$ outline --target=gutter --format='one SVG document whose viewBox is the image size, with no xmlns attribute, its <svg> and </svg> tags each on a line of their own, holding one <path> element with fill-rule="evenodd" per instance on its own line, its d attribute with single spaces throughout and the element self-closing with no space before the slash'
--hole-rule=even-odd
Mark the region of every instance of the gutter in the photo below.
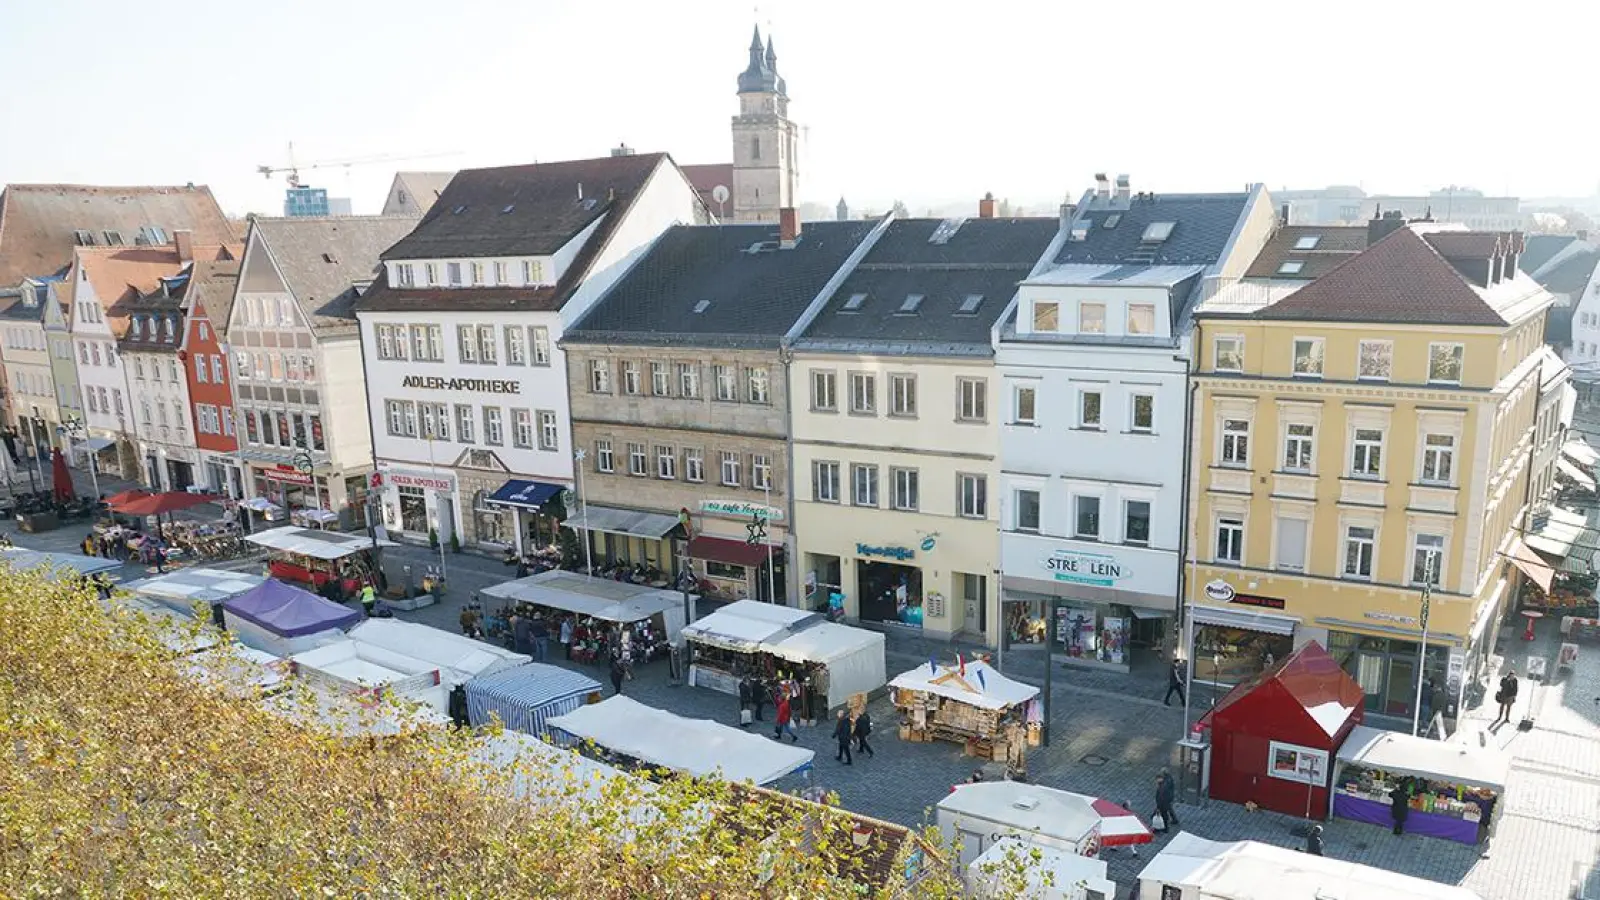
<svg viewBox="0 0 1600 900">
<path fill-rule="evenodd" d="M 1193 693 L 1194 669 L 1193 631 L 1189 619 L 1190 612 L 1185 606 L 1190 568 L 1189 555 L 1192 527 L 1192 470 L 1194 454 L 1193 441 L 1195 430 L 1195 398 L 1198 387 L 1193 375 L 1198 364 L 1199 348 L 1203 347 L 1203 324 L 1195 319 L 1190 355 L 1185 368 L 1185 417 L 1181 496 L 1180 506 L 1182 526 L 1178 543 L 1180 567 L 1175 602 L 1175 625 L 1184 628 L 1181 634 L 1188 635 L 1190 640 L 1184 641 L 1185 667 L 1185 704 L 1183 729 L 1178 740 L 1187 739 L 1189 727 L 1189 703 Z"/>
</svg>

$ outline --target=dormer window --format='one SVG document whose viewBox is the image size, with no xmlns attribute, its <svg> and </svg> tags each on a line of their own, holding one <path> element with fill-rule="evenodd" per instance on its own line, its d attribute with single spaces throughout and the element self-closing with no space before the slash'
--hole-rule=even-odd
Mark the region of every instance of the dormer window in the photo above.
<svg viewBox="0 0 1600 900">
<path fill-rule="evenodd" d="M 863 293 L 856 293 L 847 298 L 840 311 L 847 312 L 856 312 L 860 310 L 864 304 L 867 298 L 867 294 Z"/>
<path fill-rule="evenodd" d="M 1295 250 L 1307 251 L 1316 249 L 1319 244 L 1321 239 L 1321 235 L 1313 234 L 1299 237 L 1296 241 L 1294 247 Z"/>
<path fill-rule="evenodd" d="M 165 340 L 172 343 L 175 339 L 176 330 L 175 325 L 175 317 L 168 316 L 165 320 Z"/>
<path fill-rule="evenodd" d="M 131 326 L 133 335 L 135 339 L 141 339 L 143 336 L 143 319 L 139 317 L 132 318 Z"/>
<path fill-rule="evenodd" d="M 910 294 L 905 299 L 897 311 L 897 315 L 915 315 L 917 312 L 925 296 L 921 294 Z"/>
<path fill-rule="evenodd" d="M 413 265 L 409 263 L 396 263 L 394 267 L 396 278 L 396 282 L 399 287 L 409 288 L 414 286 L 415 276 Z"/>
</svg>

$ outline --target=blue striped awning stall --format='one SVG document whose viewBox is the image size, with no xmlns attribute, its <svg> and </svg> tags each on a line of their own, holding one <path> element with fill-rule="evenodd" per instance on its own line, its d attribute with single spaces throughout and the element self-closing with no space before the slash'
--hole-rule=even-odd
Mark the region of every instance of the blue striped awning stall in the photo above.
<svg viewBox="0 0 1600 900">
<path fill-rule="evenodd" d="M 533 509 L 540 508 L 563 489 L 561 485 L 522 479 L 509 479 L 486 499 L 487 503 Z"/>
<path fill-rule="evenodd" d="M 580 673 L 545 664 L 531 663 L 472 679 L 465 683 L 469 722 L 474 727 L 489 725 L 493 716 L 498 716 L 506 728 L 540 737 L 546 736 L 546 719 L 574 711 L 586 704 L 590 695 L 601 691 L 601 683 Z"/>
</svg>

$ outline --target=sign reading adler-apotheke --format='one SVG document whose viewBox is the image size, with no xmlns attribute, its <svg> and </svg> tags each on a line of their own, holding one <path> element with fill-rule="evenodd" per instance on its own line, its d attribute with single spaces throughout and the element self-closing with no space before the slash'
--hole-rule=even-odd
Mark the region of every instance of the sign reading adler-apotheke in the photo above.
<svg viewBox="0 0 1600 900">
<path fill-rule="evenodd" d="M 1116 558 L 1106 554 L 1087 553 L 1067 550 L 1058 550 L 1042 562 L 1044 568 L 1050 571 L 1055 580 L 1073 583 L 1109 587 L 1122 580 L 1131 577 L 1132 573 L 1129 567 Z"/>
<path fill-rule="evenodd" d="M 475 378 L 448 378 L 436 376 L 423 376 L 414 375 L 403 377 L 402 387 L 436 390 L 461 391 L 472 391 L 499 394 L 520 394 L 522 385 L 519 381 L 510 380 Z"/>
</svg>

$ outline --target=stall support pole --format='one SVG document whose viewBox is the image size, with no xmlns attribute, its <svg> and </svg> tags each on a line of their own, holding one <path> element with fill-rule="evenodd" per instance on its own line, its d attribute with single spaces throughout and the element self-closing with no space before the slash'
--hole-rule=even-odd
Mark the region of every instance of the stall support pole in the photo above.
<svg viewBox="0 0 1600 900">
<path fill-rule="evenodd" d="M 767 560 L 769 595 L 768 602 L 774 604 L 778 602 L 775 590 L 775 577 L 772 545 L 769 538 L 767 545 Z M 771 502 L 770 474 L 769 470 L 764 490 L 767 509 L 765 515 L 770 518 L 772 509 Z"/>
<path fill-rule="evenodd" d="M 1053 649 L 1057 638 L 1058 598 L 1052 596 L 1047 607 L 1046 639 L 1044 650 L 1044 665 L 1045 669 L 1043 691 L 1043 710 L 1041 736 L 1042 746 L 1049 747 L 1052 729 L 1052 695 Z"/>
<path fill-rule="evenodd" d="M 583 483 L 583 464 L 587 454 L 585 449 L 581 448 L 575 452 L 578 498 L 582 511 L 582 535 L 581 540 L 583 545 L 585 561 L 585 574 L 590 576 L 594 575 L 590 545 L 591 541 L 591 534 L 587 527 L 587 498 Z"/>
<path fill-rule="evenodd" d="M 1437 564 L 1438 556 L 1430 554 L 1426 567 L 1426 574 L 1421 590 L 1420 620 L 1421 632 L 1421 641 L 1419 645 L 1416 679 L 1416 688 L 1413 715 L 1412 736 L 1418 736 L 1420 729 L 1421 700 L 1426 672 L 1426 661 L 1431 593 L 1431 583 Z"/>
</svg>

